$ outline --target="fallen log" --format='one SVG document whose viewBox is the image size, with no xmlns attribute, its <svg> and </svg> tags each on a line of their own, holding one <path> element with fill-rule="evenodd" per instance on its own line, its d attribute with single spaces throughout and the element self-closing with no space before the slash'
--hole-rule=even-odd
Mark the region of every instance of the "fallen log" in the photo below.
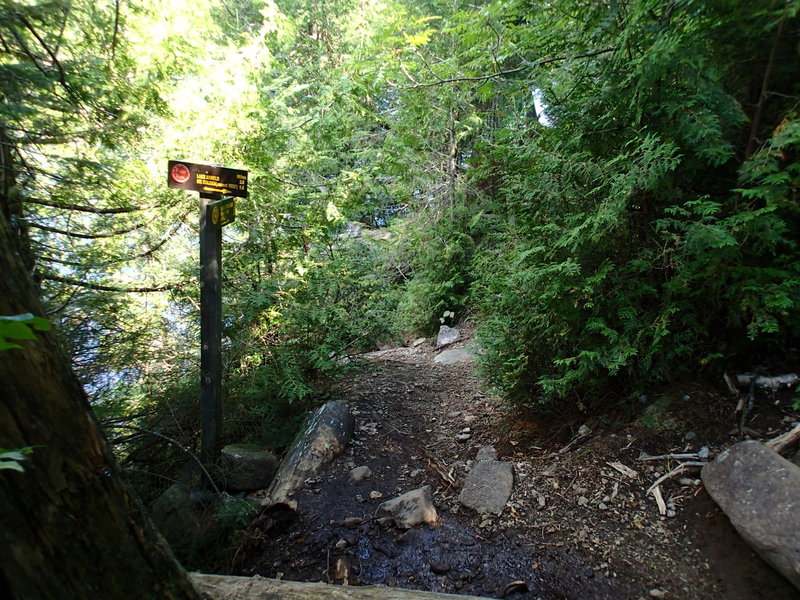
<svg viewBox="0 0 800 600">
<path fill-rule="evenodd" d="M 437 593 L 378 586 L 344 586 L 315 583 L 285 581 L 258 577 L 241 577 L 190 573 L 190 578 L 197 589 L 212 600 L 488 600 L 480 597 Z"/>
<path fill-rule="evenodd" d="M 354 431 L 354 418 L 347 404 L 339 401 L 333 401 L 322 405 L 307 421 L 302 432 L 295 440 L 281 464 L 267 492 L 269 505 L 284 504 L 296 510 L 296 502 L 291 499 L 292 494 L 300 488 L 306 480 L 313 477 L 327 464 L 343 452 Z"/>
<path fill-rule="evenodd" d="M 744 373 L 733 376 L 725 372 L 724 379 L 729 388 L 732 392 L 736 393 L 738 387 L 745 387 L 754 382 L 756 387 L 762 389 L 768 389 L 774 392 L 783 387 L 789 387 L 800 382 L 800 377 L 795 373 L 791 373 L 770 377 L 753 373 Z"/>
<path fill-rule="evenodd" d="M 766 442 L 766 446 L 782 456 L 786 456 L 788 454 L 796 447 L 800 444 L 800 424 L 797 424 L 794 428 L 775 438 Z"/>
</svg>

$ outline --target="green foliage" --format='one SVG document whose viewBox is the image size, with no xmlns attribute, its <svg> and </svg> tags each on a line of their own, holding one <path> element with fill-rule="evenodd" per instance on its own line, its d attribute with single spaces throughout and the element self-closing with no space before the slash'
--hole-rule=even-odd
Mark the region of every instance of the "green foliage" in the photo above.
<svg viewBox="0 0 800 600">
<path fill-rule="evenodd" d="M 0 316 L 0 351 L 22 347 L 17 344 L 7 341 L 8 339 L 25 340 L 35 339 L 35 335 L 34 331 L 49 331 L 51 326 L 49 321 L 42 317 L 36 317 L 29 313 L 11 316 Z"/>
<path fill-rule="evenodd" d="M 398 298 L 397 326 L 400 330 L 417 332 L 428 336 L 439 328 L 439 320 L 446 311 L 453 312 L 456 318 L 463 318 L 466 312 L 469 287 L 472 282 L 470 264 L 482 227 L 480 207 L 459 205 L 451 209 L 446 209 L 439 214 L 421 211 L 418 215 L 399 221 L 395 229 L 399 239 L 389 256 L 401 278 Z"/>
<path fill-rule="evenodd" d="M 565 395 L 574 390 L 603 390 L 613 383 L 625 390 L 668 379 L 724 356 L 728 360 L 775 350 L 797 338 L 800 295 L 797 248 L 797 212 L 792 203 L 797 184 L 796 122 L 789 100 L 768 104 L 773 125 L 783 122 L 760 151 L 739 162 L 747 132 L 739 98 L 761 82 L 739 58 L 765 49 L 763 31 L 774 33 L 782 12 L 743 6 L 729 16 L 726 2 L 676 4 L 660 16 L 646 3 L 634 3 L 627 13 L 601 4 L 567 22 L 535 25 L 529 31 L 560 31 L 564 46 L 558 56 L 580 54 L 568 29 L 593 32 L 590 38 L 595 47 L 615 50 L 576 62 L 558 61 L 539 76 L 551 83 L 549 113 L 556 123 L 548 129 L 519 123 L 518 127 L 534 131 L 507 135 L 508 142 L 491 148 L 493 162 L 503 167 L 496 211 L 506 214 L 506 228 L 481 247 L 474 261 L 473 299 L 477 304 L 485 376 L 511 400 L 523 403 Z M 773 87 L 796 91 L 783 62 Z M 531 41 L 526 30 L 518 30 L 520 53 Z"/>
<path fill-rule="evenodd" d="M 218 524 L 225 530 L 231 531 L 235 529 L 240 529 L 246 526 L 255 514 L 258 508 L 257 504 L 252 501 L 245 499 L 232 497 L 224 493 L 214 517 Z"/>
<path fill-rule="evenodd" d="M 7 450 L 0 448 L 0 470 L 14 470 L 20 472 L 24 472 L 24 467 L 21 463 L 27 458 L 25 457 L 33 452 L 33 447 L 26 447 L 15 450 Z"/>
</svg>

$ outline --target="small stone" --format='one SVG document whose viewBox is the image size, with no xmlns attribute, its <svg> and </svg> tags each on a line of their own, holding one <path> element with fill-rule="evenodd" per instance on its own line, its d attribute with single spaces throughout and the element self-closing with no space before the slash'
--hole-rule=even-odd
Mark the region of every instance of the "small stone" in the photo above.
<svg viewBox="0 0 800 600">
<path fill-rule="evenodd" d="M 461 433 L 471 433 L 472 431 L 470 427 L 466 427 L 461 430 Z"/>
<path fill-rule="evenodd" d="M 383 503 L 377 509 L 376 516 L 379 522 L 383 523 L 392 522 L 401 529 L 408 529 L 420 523 L 434 524 L 439 520 L 433 501 L 433 494 L 430 486 L 425 486 Z"/>
<path fill-rule="evenodd" d="M 703 446 L 698 452 L 698 457 L 704 459 L 709 457 L 709 452 L 710 454 L 709 447 L 707 446 Z"/>
<path fill-rule="evenodd" d="M 444 574 L 450 571 L 451 569 L 450 565 L 443 561 L 431 561 L 430 564 L 431 571 L 436 574 Z"/>
<path fill-rule="evenodd" d="M 667 594 L 666 592 L 657 588 L 652 588 L 649 593 L 650 597 L 655 598 L 665 598 Z"/>
<path fill-rule="evenodd" d="M 363 523 L 363 519 L 359 517 L 355 517 L 351 516 L 344 519 L 343 524 L 345 528 L 353 529 Z"/>
<path fill-rule="evenodd" d="M 675 510 L 671 509 L 669 509 L 668 511 L 667 509 L 666 515 L 668 518 L 672 518 L 676 517 L 677 514 Z"/>
<path fill-rule="evenodd" d="M 677 480 L 680 485 L 685 486 L 691 486 L 695 485 L 695 480 L 694 480 L 690 478 L 680 478 Z"/>
<path fill-rule="evenodd" d="M 359 483 L 366 479 L 370 478 L 372 475 L 371 469 L 367 466 L 361 466 L 351 469 L 350 476 L 351 481 L 355 483 Z"/>
<path fill-rule="evenodd" d="M 460 442 L 464 442 L 470 439 L 471 438 L 471 434 L 467 433 L 462 433 L 455 436 L 455 439 Z"/>
<path fill-rule="evenodd" d="M 348 542 L 344 539 L 340 539 L 335 545 L 336 550 L 342 550 L 348 546 Z"/>
<path fill-rule="evenodd" d="M 582 507 L 583 507 L 587 506 L 589 501 L 586 497 L 582 496 L 580 496 L 577 501 L 578 505 Z"/>
<path fill-rule="evenodd" d="M 397 550 L 388 543 L 378 541 L 371 546 L 375 549 L 380 552 L 389 558 L 395 558 L 398 554 Z"/>
<path fill-rule="evenodd" d="M 373 499 L 378 499 L 383 497 L 383 495 L 381 492 L 377 491 L 371 491 L 370 494 L 370 498 Z"/>
<path fill-rule="evenodd" d="M 689 441 L 693 440 L 697 437 L 696 433 L 692 431 L 688 431 L 684 436 L 684 440 Z"/>
<path fill-rule="evenodd" d="M 601 502 L 598 506 L 599 509 L 602 510 L 607 510 L 608 508 L 608 507 L 605 503 Z"/>
<path fill-rule="evenodd" d="M 356 501 L 360 503 L 362 503 L 366 500 L 364 498 L 361 494 L 357 494 L 355 497 Z"/>
<path fill-rule="evenodd" d="M 497 453 L 494 447 L 490 445 L 481 448 L 478 452 L 476 458 L 476 462 L 479 462 L 487 460 L 497 460 Z"/>
<path fill-rule="evenodd" d="M 461 336 L 459 330 L 445 325 L 441 325 L 436 342 L 436 346 L 439 347 L 450 344 L 458 340 Z"/>
<path fill-rule="evenodd" d="M 478 419 L 478 417 L 474 415 L 465 415 L 463 421 L 468 424 L 472 423 Z"/>
<path fill-rule="evenodd" d="M 577 435 L 580 436 L 584 436 L 590 434 L 592 431 L 590 427 L 587 426 L 589 425 L 583 424 L 585 425 L 581 425 L 578 431 Z"/>
<path fill-rule="evenodd" d="M 455 418 L 460 417 L 463 411 L 454 411 L 447 414 L 447 417 L 453 419 L 451 418 Z"/>
</svg>

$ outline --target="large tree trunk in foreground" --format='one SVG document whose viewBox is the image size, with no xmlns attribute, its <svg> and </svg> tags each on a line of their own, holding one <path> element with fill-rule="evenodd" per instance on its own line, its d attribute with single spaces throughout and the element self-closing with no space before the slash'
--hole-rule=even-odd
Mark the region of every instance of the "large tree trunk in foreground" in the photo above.
<svg viewBox="0 0 800 600">
<path fill-rule="evenodd" d="M 37 339 L 18 342 L 24 347 L 0 352 L 0 446 L 6 450 L 32 446 L 36 448 L 24 463 L 25 471 L 0 470 L 0 598 L 25 600 L 74 599 L 197 599 L 201 598 L 125 484 L 121 472 L 100 433 L 83 390 L 50 333 L 37 334 Z M 0 316 L 26 313 L 43 314 L 33 281 L 24 267 L 4 210 L 0 210 Z"/>
</svg>

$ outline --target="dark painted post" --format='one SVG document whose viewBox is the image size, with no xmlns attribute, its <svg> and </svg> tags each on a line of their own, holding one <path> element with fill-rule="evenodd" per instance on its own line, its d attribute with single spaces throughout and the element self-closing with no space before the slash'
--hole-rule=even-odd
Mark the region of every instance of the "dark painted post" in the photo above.
<svg viewBox="0 0 800 600">
<path fill-rule="evenodd" d="M 201 366 L 201 460 L 207 465 L 213 464 L 219 456 L 222 444 L 222 363 L 221 354 L 222 320 L 221 293 L 221 228 L 235 221 L 235 197 L 248 197 L 247 186 L 247 171 L 210 164 L 168 160 L 168 188 L 200 192 L 200 236 Z"/>
<path fill-rule="evenodd" d="M 201 315 L 201 416 L 202 424 L 201 459 L 204 464 L 212 464 L 218 458 L 221 447 L 222 405 L 222 365 L 221 354 L 222 314 L 221 301 L 221 236 L 222 228 L 212 223 L 210 203 L 221 198 L 221 194 L 200 193 L 200 293 Z"/>
</svg>

